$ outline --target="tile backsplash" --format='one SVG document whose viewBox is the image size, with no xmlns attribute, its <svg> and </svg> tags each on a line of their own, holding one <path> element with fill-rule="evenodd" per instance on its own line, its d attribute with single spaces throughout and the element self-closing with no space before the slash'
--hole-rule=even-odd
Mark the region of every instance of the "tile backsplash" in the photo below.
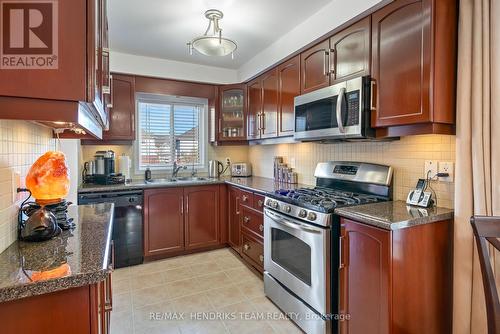
<svg viewBox="0 0 500 334">
<path fill-rule="evenodd" d="M 315 185 L 314 170 L 318 162 L 335 160 L 340 161 L 360 161 L 391 165 L 395 168 L 394 181 L 394 200 L 406 200 L 407 194 L 415 185 L 418 179 L 424 177 L 424 160 L 450 161 L 455 162 L 455 136 L 438 135 L 405 136 L 399 140 L 388 142 L 358 142 L 327 144 L 313 143 L 307 143 L 249 146 L 249 160 L 253 166 L 253 175 L 273 178 L 273 156 L 283 156 L 286 163 L 293 167 L 299 175 L 299 183 Z M 433 182 L 432 187 L 437 192 L 438 206 L 453 208 L 454 192 L 454 183 Z"/>
<path fill-rule="evenodd" d="M 20 174 L 21 180 L 21 185 L 24 186 L 25 177 L 29 169 L 35 160 L 42 154 L 49 150 L 55 150 L 55 141 L 52 137 L 52 131 L 45 127 L 29 122 L 22 121 L 0 120 L 0 252 L 6 249 L 17 237 L 17 212 L 21 201 L 13 201 L 12 179 L 16 172 Z"/>
<path fill-rule="evenodd" d="M 135 149 L 133 145 L 82 145 L 80 166 L 82 166 L 84 162 L 93 159 L 96 151 L 103 150 L 113 150 L 116 156 L 124 154 L 129 156 L 132 161 L 131 173 L 133 179 L 144 179 L 144 173 L 134 173 L 135 169 L 135 164 L 134 155 Z M 207 145 L 207 160 L 215 159 L 224 163 L 225 158 L 229 157 L 232 162 L 241 162 L 248 161 L 248 146 L 221 146 L 215 147 L 211 145 Z M 153 177 L 163 177 L 167 176 L 167 172 L 161 172 L 153 171 Z M 181 171 L 179 175 L 192 172 L 188 167 L 188 171 Z M 200 171 L 198 175 L 205 175 L 207 172 Z M 226 170 L 226 175 L 230 175 L 230 172 Z"/>
</svg>

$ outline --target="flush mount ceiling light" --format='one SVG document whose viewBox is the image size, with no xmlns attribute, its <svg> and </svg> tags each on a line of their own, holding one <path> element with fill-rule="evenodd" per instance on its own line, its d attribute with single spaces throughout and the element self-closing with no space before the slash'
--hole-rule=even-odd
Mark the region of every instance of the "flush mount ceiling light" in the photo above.
<svg viewBox="0 0 500 334">
<path fill-rule="evenodd" d="M 211 56 L 226 56 L 230 54 L 234 59 L 234 52 L 237 47 L 237 43 L 230 39 L 222 37 L 222 30 L 219 25 L 219 20 L 223 19 L 223 14 L 221 11 L 214 9 L 210 9 L 205 12 L 205 17 L 209 20 L 209 24 L 203 36 L 198 37 L 187 43 L 191 56 L 193 53 L 193 49 L 204 55 Z"/>
</svg>

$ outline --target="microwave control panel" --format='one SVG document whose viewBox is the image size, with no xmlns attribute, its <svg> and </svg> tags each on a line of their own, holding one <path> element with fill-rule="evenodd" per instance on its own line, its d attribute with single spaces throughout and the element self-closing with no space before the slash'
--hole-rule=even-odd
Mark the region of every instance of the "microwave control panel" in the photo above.
<svg viewBox="0 0 500 334">
<path fill-rule="evenodd" d="M 346 126 L 358 125 L 360 121 L 360 111 L 359 113 L 360 105 L 360 91 L 358 90 L 354 90 L 356 91 L 351 91 L 346 93 L 347 111 L 347 119 Z"/>
</svg>

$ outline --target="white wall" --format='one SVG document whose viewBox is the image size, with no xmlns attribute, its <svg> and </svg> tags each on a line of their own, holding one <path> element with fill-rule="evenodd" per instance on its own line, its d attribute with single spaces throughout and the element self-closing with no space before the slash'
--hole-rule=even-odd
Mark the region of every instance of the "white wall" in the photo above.
<svg viewBox="0 0 500 334">
<path fill-rule="evenodd" d="M 393 1 L 391 0 L 333 0 L 332 1 L 279 39 L 240 67 L 238 71 L 238 81 L 245 81 L 296 51 L 363 12 L 375 6 L 381 6 Z M 349 4 L 347 7 L 346 2 Z"/>
<path fill-rule="evenodd" d="M 209 66 L 150 57 L 140 56 L 111 51 L 110 60 L 110 67 L 112 72 L 150 76 L 155 77 L 181 80 L 222 84 L 228 84 L 238 82 L 237 70 Z"/>
</svg>

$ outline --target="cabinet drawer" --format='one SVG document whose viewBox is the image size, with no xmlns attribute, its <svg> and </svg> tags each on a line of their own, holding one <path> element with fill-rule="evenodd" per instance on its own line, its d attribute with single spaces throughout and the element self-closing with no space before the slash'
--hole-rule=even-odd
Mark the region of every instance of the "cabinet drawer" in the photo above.
<svg viewBox="0 0 500 334">
<path fill-rule="evenodd" d="M 240 189 L 241 195 L 241 204 L 249 207 L 253 207 L 253 193 L 242 189 Z"/>
<path fill-rule="evenodd" d="M 263 212 L 264 203 L 265 197 L 262 195 L 254 193 L 253 198 L 253 207 L 257 210 L 261 212 Z"/>
<path fill-rule="evenodd" d="M 241 217 L 241 223 L 242 229 L 249 233 L 253 233 L 258 236 L 263 237 L 263 232 L 264 228 L 263 221 L 263 214 L 251 209 L 242 206 Z"/>
<path fill-rule="evenodd" d="M 262 242 L 260 239 L 248 234 L 244 233 L 242 235 L 242 245 L 243 243 L 242 252 L 242 257 L 246 260 L 257 269 L 263 273 L 264 255 L 264 247 Z"/>
</svg>

